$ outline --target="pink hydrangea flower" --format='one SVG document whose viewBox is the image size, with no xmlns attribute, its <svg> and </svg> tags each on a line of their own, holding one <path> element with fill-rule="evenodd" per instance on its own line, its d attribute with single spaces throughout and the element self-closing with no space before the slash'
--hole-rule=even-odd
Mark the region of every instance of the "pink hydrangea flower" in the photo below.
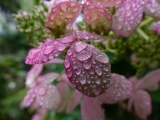
<svg viewBox="0 0 160 120">
<path fill-rule="evenodd" d="M 151 98 L 147 91 L 146 90 L 150 91 L 151 90 L 157 86 L 157 85 L 160 81 L 160 69 L 156 69 L 158 70 L 155 70 L 149 73 L 141 79 L 139 80 L 138 81 L 135 77 L 131 78 L 131 79 L 133 83 L 133 93 L 129 100 L 128 105 L 128 110 L 131 111 L 133 105 L 135 112 L 139 118 L 143 119 L 147 119 L 147 118 L 151 113 L 152 106 L 151 103 Z"/>
<path fill-rule="evenodd" d="M 67 113 L 71 113 L 78 104 L 81 99 L 82 99 L 81 109 L 82 119 L 85 120 L 105 120 L 105 116 L 103 108 L 101 106 L 103 103 L 108 104 L 115 104 L 119 102 L 123 101 L 129 98 L 132 94 L 132 86 L 131 82 L 124 77 L 124 76 L 113 73 L 112 73 L 111 77 L 111 81 L 108 89 L 105 93 L 95 98 L 89 97 L 86 96 L 77 91 L 74 92 L 71 97 L 67 107 Z M 82 98 L 83 96 L 83 100 Z"/>
<path fill-rule="evenodd" d="M 160 34 L 160 21 L 156 22 L 155 22 L 151 25 L 151 29 L 154 31 L 158 34 Z"/>
<path fill-rule="evenodd" d="M 28 73 L 26 79 L 26 86 L 30 88 L 30 89 L 27 94 L 23 100 L 21 105 L 26 107 L 30 106 L 33 102 L 35 102 L 41 106 L 42 108 L 47 109 L 57 109 L 59 106 L 61 101 L 61 97 L 59 92 L 55 86 L 50 84 L 51 82 L 57 78 L 58 78 L 59 74 L 53 72 L 46 74 L 42 76 L 39 76 L 42 70 L 42 66 L 43 67 L 40 63 L 40 65 L 34 65 L 30 71 Z"/>
</svg>

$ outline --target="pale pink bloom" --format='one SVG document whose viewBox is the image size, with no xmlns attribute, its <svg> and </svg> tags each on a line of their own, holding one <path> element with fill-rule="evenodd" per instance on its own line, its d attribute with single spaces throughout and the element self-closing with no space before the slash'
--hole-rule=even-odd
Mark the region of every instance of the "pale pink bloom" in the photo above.
<svg viewBox="0 0 160 120">
<path fill-rule="evenodd" d="M 138 81 L 135 77 L 131 78 L 131 79 L 133 83 L 133 94 L 129 100 L 128 105 L 128 110 L 131 111 L 133 105 L 135 112 L 139 118 L 143 119 L 147 119 L 147 118 L 151 113 L 152 106 L 151 103 L 151 98 L 147 91 L 145 90 L 152 90 L 160 81 L 160 69 L 156 69 L 158 70 L 155 70 L 149 73 L 141 79 L 139 80 Z"/>
<path fill-rule="evenodd" d="M 51 82 L 57 78 L 58 78 L 59 74 L 53 72 L 46 74 L 42 76 L 39 76 L 42 70 L 42 65 L 36 65 L 32 67 L 32 68 L 29 72 L 26 80 L 33 80 L 30 82 L 26 82 L 28 87 L 31 89 L 29 91 L 23 100 L 21 106 L 25 106 L 28 107 L 34 102 L 38 103 L 42 108 L 47 109 L 56 109 L 58 108 L 61 101 L 61 97 L 59 93 L 59 92 L 56 87 L 50 84 Z"/>
<path fill-rule="evenodd" d="M 155 22 L 151 25 L 151 29 L 156 32 L 156 33 L 160 35 L 160 21 L 156 22 Z"/>
<path fill-rule="evenodd" d="M 105 7 L 112 7 L 127 1 L 128 0 L 84 0 L 84 2 L 88 4 L 92 4 Z"/>
<path fill-rule="evenodd" d="M 132 94 L 132 86 L 131 82 L 124 77 L 125 76 L 119 75 L 114 73 L 114 74 L 111 75 L 111 81 L 109 87 L 106 91 L 107 92 L 99 96 L 94 98 L 90 97 L 88 97 L 84 95 L 77 91 L 75 91 L 72 95 L 67 107 L 67 113 L 69 113 L 73 111 L 74 109 L 78 104 L 82 97 L 81 111 L 82 117 L 83 120 L 105 120 L 104 110 L 103 110 L 101 106 L 103 103 L 108 104 L 115 104 L 119 102 L 123 101 L 129 98 Z"/>
<path fill-rule="evenodd" d="M 160 17 L 160 3 L 156 0 L 128 0 L 128 1 L 121 4 L 116 8 L 116 12 L 113 17 L 112 28 L 113 32 L 118 36 L 127 37 L 132 33 L 133 33 L 136 28 L 137 28 L 140 23 L 142 19 L 143 13 L 152 17 L 155 18 L 159 19 Z"/>
<path fill-rule="evenodd" d="M 144 10 L 143 10 L 145 14 L 146 14 L 154 18 L 159 19 L 160 19 L 160 11 L 159 13 L 160 9 L 160 2 L 157 1 L 159 0 L 146 0 L 147 2 L 144 7 Z"/>
<path fill-rule="evenodd" d="M 119 36 L 126 37 L 130 35 L 137 27 L 140 23 L 142 19 L 143 11 L 141 4 L 139 4 L 139 1 L 141 0 L 128 0 L 127 2 L 123 3 L 117 7 L 116 12 L 113 17 L 112 29 L 115 34 Z"/>
</svg>

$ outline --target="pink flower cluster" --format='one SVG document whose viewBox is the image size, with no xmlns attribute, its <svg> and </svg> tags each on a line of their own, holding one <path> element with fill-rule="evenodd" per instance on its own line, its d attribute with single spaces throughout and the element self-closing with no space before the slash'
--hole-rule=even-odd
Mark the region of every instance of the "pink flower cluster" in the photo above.
<svg viewBox="0 0 160 120">
<path fill-rule="evenodd" d="M 104 120 L 105 118 L 104 111 L 101 106 L 103 103 L 110 104 L 114 104 L 124 100 L 130 97 L 129 106 L 130 110 L 132 105 L 134 102 L 135 111 L 140 118 L 145 119 L 151 112 L 151 102 L 150 97 L 146 91 L 142 90 L 147 88 L 142 86 L 146 85 L 150 78 L 145 78 L 133 84 L 133 95 L 132 92 L 132 83 L 123 76 L 115 73 L 111 73 L 111 67 L 108 56 L 97 48 L 90 44 L 85 43 L 94 40 L 104 40 L 100 35 L 105 35 L 111 28 L 116 35 L 126 37 L 132 33 L 141 22 L 143 13 L 156 18 L 160 18 L 159 9 L 160 4 L 155 0 L 85 0 L 81 3 L 72 0 L 64 1 L 59 0 L 54 2 L 46 21 L 46 29 L 48 33 L 53 34 L 58 27 L 65 26 L 63 37 L 59 38 L 48 38 L 36 48 L 30 50 L 26 59 L 26 64 L 34 64 L 33 68 L 28 73 L 26 82 L 26 86 L 30 89 L 23 101 L 21 106 L 29 106 L 35 103 L 42 107 L 44 109 L 54 110 L 61 112 L 66 109 L 69 114 L 77 105 L 81 98 L 83 97 L 81 111 L 83 120 Z M 64 75 L 62 76 L 57 73 L 50 73 L 40 76 L 43 67 L 42 63 L 47 63 L 58 57 L 61 53 L 67 49 L 68 48 L 65 60 L 64 61 L 64 66 L 67 77 Z M 81 31 L 76 27 L 74 25 L 75 21 L 82 11 L 83 7 L 84 20 L 93 32 L 89 32 L 85 30 Z M 112 7 L 117 5 L 116 12 L 113 16 L 105 7 Z M 70 97 L 70 87 L 74 87 L 77 91 Z M 56 85 L 51 85 L 52 81 L 57 79 L 60 82 Z M 67 28 L 71 28 L 69 33 Z M 155 83 L 159 82 L 157 79 Z"/>
</svg>

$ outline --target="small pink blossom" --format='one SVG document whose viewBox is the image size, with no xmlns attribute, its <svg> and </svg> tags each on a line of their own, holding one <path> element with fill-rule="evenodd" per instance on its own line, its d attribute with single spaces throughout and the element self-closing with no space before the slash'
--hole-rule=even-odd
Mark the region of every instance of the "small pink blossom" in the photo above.
<svg viewBox="0 0 160 120">
<path fill-rule="evenodd" d="M 155 70 L 149 73 L 141 79 L 139 80 L 138 81 L 135 77 L 131 78 L 131 79 L 133 83 L 133 94 L 129 100 L 128 105 L 128 110 L 131 111 L 132 107 L 133 105 L 134 107 L 135 112 L 139 118 L 143 119 L 147 119 L 147 118 L 151 113 L 152 106 L 151 103 L 151 98 L 147 91 L 145 90 L 152 90 L 160 81 L 160 70 L 158 69 L 156 70 Z"/>
<path fill-rule="evenodd" d="M 156 22 L 155 22 L 151 25 L 151 29 L 155 32 L 160 35 L 160 21 Z"/>
<path fill-rule="evenodd" d="M 23 100 L 21 105 L 24 106 L 29 107 L 34 101 L 39 104 L 42 108 L 47 109 L 56 109 L 58 108 L 61 101 L 61 97 L 59 93 L 59 92 L 56 87 L 50 84 L 54 79 L 58 78 L 59 74 L 53 72 L 51 73 L 46 74 L 42 76 L 39 76 L 42 70 L 42 65 L 36 65 L 32 67 L 32 68 L 29 72 L 26 80 L 32 81 L 30 82 L 26 82 L 28 87 L 31 89 L 29 91 Z"/>
</svg>

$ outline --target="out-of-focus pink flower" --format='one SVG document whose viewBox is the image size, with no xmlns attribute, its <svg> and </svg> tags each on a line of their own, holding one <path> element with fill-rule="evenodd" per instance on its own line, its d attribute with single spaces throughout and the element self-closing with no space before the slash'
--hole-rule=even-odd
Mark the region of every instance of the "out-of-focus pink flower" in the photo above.
<svg viewBox="0 0 160 120">
<path fill-rule="evenodd" d="M 155 22 L 151 25 L 151 29 L 156 32 L 156 33 L 160 35 L 160 21 L 156 22 Z"/>
<path fill-rule="evenodd" d="M 113 31 L 116 35 L 124 37 L 128 37 L 138 26 L 140 23 L 142 19 L 143 13 L 152 17 L 155 18 L 159 19 L 160 17 L 160 3 L 156 0 L 128 0 L 128 1 L 121 4 L 116 8 L 116 12 L 113 17 L 112 28 Z"/>
<path fill-rule="evenodd" d="M 31 120 L 41 120 L 41 116 L 42 118 L 43 114 L 44 116 L 47 111 L 43 109 L 39 109 L 32 117 Z"/>
<path fill-rule="evenodd" d="M 141 79 L 139 80 L 138 81 L 135 77 L 131 78 L 131 80 L 133 83 L 133 94 L 129 100 L 128 105 L 128 110 L 131 111 L 132 107 L 133 105 L 134 107 L 135 112 L 139 118 L 143 119 L 147 119 L 147 118 L 151 113 L 152 106 L 151 104 L 151 100 L 150 96 L 147 91 L 144 90 L 152 90 L 160 81 L 160 69 L 156 69 L 158 70 L 155 70 L 149 73 Z"/>
<path fill-rule="evenodd" d="M 116 74 L 112 74 L 111 77 L 111 81 L 109 87 L 106 91 L 107 92 L 99 96 L 94 98 L 90 97 L 88 97 L 84 95 L 77 91 L 75 91 L 72 95 L 67 107 L 67 113 L 69 113 L 73 111 L 74 109 L 78 104 L 82 97 L 82 99 L 81 112 L 83 120 L 105 120 L 104 110 L 103 110 L 101 106 L 103 103 L 108 104 L 115 104 L 119 102 L 123 101 L 129 98 L 132 94 L 132 86 L 131 82 L 124 77 L 124 76 Z"/>
<path fill-rule="evenodd" d="M 59 74 L 57 73 L 52 72 L 44 75 L 43 76 L 39 76 L 42 70 L 42 65 L 36 65 L 32 67 L 32 68 L 28 73 L 26 78 L 26 84 L 30 89 L 29 91 L 23 100 L 21 105 L 27 107 L 31 105 L 34 101 L 39 104 L 42 108 L 47 109 L 56 109 L 58 108 L 61 101 L 61 97 L 59 93 L 59 92 L 56 87 L 50 84 L 51 82 L 57 78 L 58 78 Z M 31 82 L 27 82 L 28 79 Z"/>
</svg>

